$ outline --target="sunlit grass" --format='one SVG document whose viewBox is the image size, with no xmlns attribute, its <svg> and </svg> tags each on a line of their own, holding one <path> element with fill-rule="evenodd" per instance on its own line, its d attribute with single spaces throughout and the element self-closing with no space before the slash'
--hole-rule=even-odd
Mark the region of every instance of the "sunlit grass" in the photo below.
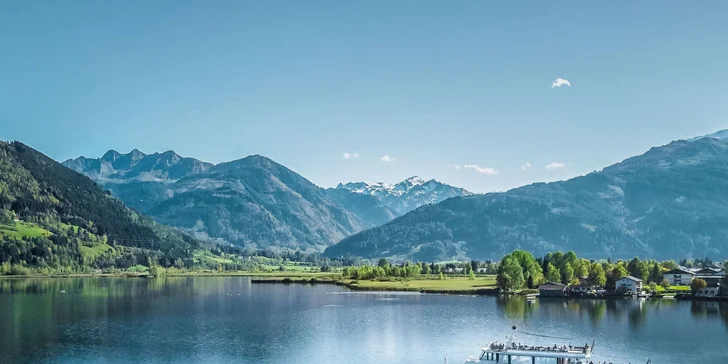
<svg viewBox="0 0 728 364">
<path fill-rule="evenodd" d="M 108 252 L 109 250 L 114 251 L 113 247 L 107 244 L 102 244 L 90 247 L 86 246 L 79 246 L 79 250 L 84 258 L 89 261 L 92 261 L 102 254 Z"/>
<path fill-rule="evenodd" d="M 422 279 L 396 280 L 385 280 L 381 281 L 375 280 L 367 280 L 351 281 L 350 284 L 353 288 L 379 290 L 427 291 L 452 292 L 471 292 L 486 289 L 492 289 L 496 287 L 495 276 L 482 276 L 471 280 L 466 277 L 449 277 L 443 280 L 430 278 Z"/>
<path fill-rule="evenodd" d="M 19 221 L 12 224 L 0 224 L 0 234 L 8 237 L 17 238 L 31 238 L 35 237 L 48 236 L 52 235 L 52 233 L 46 230 L 35 224 Z"/>
</svg>

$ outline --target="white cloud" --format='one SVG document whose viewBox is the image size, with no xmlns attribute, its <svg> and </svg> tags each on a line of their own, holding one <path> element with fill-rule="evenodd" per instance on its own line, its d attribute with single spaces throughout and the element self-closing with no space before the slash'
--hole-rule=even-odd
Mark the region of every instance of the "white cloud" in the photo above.
<svg viewBox="0 0 728 364">
<path fill-rule="evenodd" d="M 397 159 L 388 155 L 385 155 L 381 157 L 380 160 L 384 162 L 395 162 Z"/>
<path fill-rule="evenodd" d="M 565 168 L 566 164 L 562 162 L 553 162 L 545 166 L 546 169 L 550 171 L 561 169 Z"/>
<path fill-rule="evenodd" d="M 521 167 L 521 169 L 525 171 L 526 170 L 530 169 L 532 166 L 530 162 L 528 162 L 524 163 Z"/>
<path fill-rule="evenodd" d="M 346 152 L 342 154 L 342 157 L 345 159 L 357 158 L 359 157 L 359 153 L 350 153 Z"/>
<path fill-rule="evenodd" d="M 571 87 L 571 84 L 569 80 L 560 78 L 556 78 L 552 83 L 552 88 L 559 88 L 563 86 L 566 86 Z"/>
<path fill-rule="evenodd" d="M 458 164 L 457 164 L 453 166 L 454 168 L 454 169 L 458 170 L 462 169 L 462 166 Z"/>
<path fill-rule="evenodd" d="M 467 169 L 472 169 L 479 173 L 487 175 L 495 175 L 499 173 L 496 169 L 488 167 L 481 167 L 478 165 L 467 164 L 463 166 L 463 167 Z"/>
</svg>

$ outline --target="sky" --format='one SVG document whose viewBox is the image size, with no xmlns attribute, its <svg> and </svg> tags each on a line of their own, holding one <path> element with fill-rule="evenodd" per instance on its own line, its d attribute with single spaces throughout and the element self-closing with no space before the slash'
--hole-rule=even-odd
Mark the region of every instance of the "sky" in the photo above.
<svg viewBox="0 0 728 364">
<path fill-rule="evenodd" d="M 728 128 L 728 21 L 728 1 L 561 1 L 229 1 L 0 1 L 0 139 L 21 141 L 60 161 L 79 156 L 98 157 L 111 148 L 126 153 L 135 147 L 147 153 L 170 150 L 210 162 L 223 162 L 255 154 L 267 156 L 325 188 L 346 181 L 398 181 L 414 175 L 435 179 L 477 192 L 502 191 L 534 182 L 560 180 L 594 171 L 659 145 Z"/>
</svg>

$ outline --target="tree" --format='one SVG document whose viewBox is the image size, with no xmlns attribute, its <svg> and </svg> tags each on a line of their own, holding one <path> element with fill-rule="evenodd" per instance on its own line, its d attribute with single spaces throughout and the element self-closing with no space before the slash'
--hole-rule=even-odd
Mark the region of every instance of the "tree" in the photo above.
<svg viewBox="0 0 728 364">
<path fill-rule="evenodd" d="M 541 267 L 531 253 L 523 250 L 515 250 L 510 256 L 515 259 L 522 269 L 522 274 L 525 282 L 530 277 L 532 277 L 532 281 L 534 285 L 540 285 L 544 280 L 544 276 L 543 271 Z"/>
<path fill-rule="evenodd" d="M 378 266 L 384 268 L 388 268 L 390 265 L 389 261 L 385 258 L 381 258 L 378 262 Z"/>
<path fill-rule="evenodd" d="M 655 262 L 652 267 L 649 277 L 649 281 L 652 282 L 656 282 L 654 283 L 660 282 L 663 276 L 661 266 L 656 262 Z"/>
<path fill-rule="evenodd" d="M 444 274 L 441 272 L 439 272 L 439 280 L 444 280 L 445 278 Z"/>
<path fill-rule="evenodd" d="M 553 264 L 549 263 L 548 263 L 547 267 L 546 276 L 546 280 L 550 282 L 554 282 L 557 283 L 561 282 L 561 275 L 559 269 L 554 266 Z"/>
<path fill-rule="evenodd" d="M 506 256 L 501 263 L 499 267 L 496 279 L 500 288 L 504 290 L 515 290 L 523 288 L 525 281 L 522 269 L 517 259 L 511 256 Z"/>
<path fill-rule="evenodd" d="M 668 279 L 667 278 L 663 278 L 660 284 L 660 286 L 661 286 L 666 289 L 669 289 L 671 285 Z"/>
<path fill-rule="evenodd" d="M 692 280 L 690 285 L 691 291 L 693 295 L 697 295 L 698 292 L 708 286 L 705 280 L 698 278 Z"/>
<path fill-rule="evenodd" d="M 473 270 L 472 269 L 469 273 L 468 278 L 470 280 L 475 280 L 475 275 Z"/>
<path fill-rule="evenodd" d="M 588 260 L 582 259 L 580 260 L 579 260 L 573 264 L 574 270 L 574 275 L 579 278 L 583 277 L 588 276 L 590 264 Z"/>
<path fill-rule="evenodd" d="M 590 267 L 588 278 L 588 282 L 593 285 L 600 287 L 603 287 L 606 283 L 606 275 L 600 263 L 592 263 Z"/>
<path fill-rule="evenodd" d="M 623 264 L 617 263 L 619 264 L 616 264 L 612 272 L 612 278 L 615 282 L 623 278 L 628 275 L 627 269 L 625 268 Z"/>
<path fill-rule="evenodd" d="M 628 263 L 627 269 L 630 275 L 637 278 L 644 280 L 648 280 L 649 274 L 649 268 L 645 262 L 638 260 L 640 259 L 636 257 Z"/>
<path fill-rule="evenodd" d="M 574 269 L 573 269 L 571 264 L 567 262 L 561 270 L 562 282 L 566 284 L 570 284 L 574 277 Z M 569 253 L 574 253 L 572 252 L 568 252 L 567 257 Z"/>
<path fill-rule="evenodd" d="M 670 260 L 666 260 L 668 261 L 663 261 L 661 264 L 662 267 L 668 270 L 678 269 L 678 264 L 674 262 L 676 261 Z"/>
<path fill-rule="evenodd" d="M 657 290 L 657 284 L 655 282 L 651 282 L 649 283 L 650 291 L 652 292 L 656 292 Z"/>
<path fill-rule="evenodd" d="M 11 265 L 9 261 L 5 261 L 1 266 L 0 264 L 0 275 L 6 275 L 10 274 L 11 270 Z"/>
<path fill-rule="evenodd" d="M 478 270 L 478 262 L 475 260 L 471 260 L 470 265 L 471 263 L 471 268 L 472 270 L 477 272 Z"/>
</svg>

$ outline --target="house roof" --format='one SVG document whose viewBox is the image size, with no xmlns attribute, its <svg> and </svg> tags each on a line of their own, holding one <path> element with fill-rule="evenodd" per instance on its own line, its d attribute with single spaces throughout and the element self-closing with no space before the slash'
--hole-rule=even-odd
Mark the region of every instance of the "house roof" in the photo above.
<svg viewBox="0 0 728 364">
<path fill-rule="evenodd" d="M 663 274 L 687 274 L 694 275 L 695 273 L 690 271 L 678 268 L 674 269 L 673 269 Z"/>
<path fill-rule="evenodd" d="M 626 276 L 619 280 L 625 280 L 623 279 L 631 280 L 635 282 L 642 282 L 642 280 L 638 278 L 629 275 L 627 276 Z"/>
<path fill-rule="evenodd" d="M 702 274 L 712 274 L 717 273 L 722 271 L 721 269 L 717 268 L 703 268 L 699 270 L 695 273 Z"/>
<path fill-rule="evenodd" d="M 549 282 L 539 286 L 538 290 L 560 290 L 562 291 L 568 287 L 567 285 L 559 283 L 553 282 Z"/>
</svg>

